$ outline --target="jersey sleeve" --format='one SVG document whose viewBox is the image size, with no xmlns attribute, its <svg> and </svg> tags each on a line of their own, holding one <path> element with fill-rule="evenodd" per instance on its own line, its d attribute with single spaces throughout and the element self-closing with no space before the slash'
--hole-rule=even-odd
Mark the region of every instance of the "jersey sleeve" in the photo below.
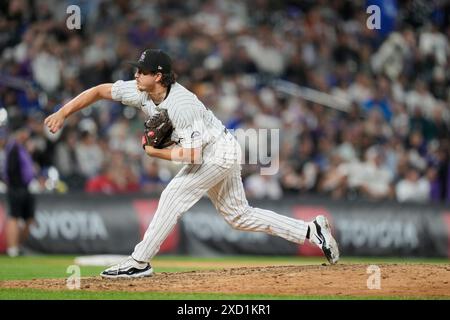
<svg viewBox="0 0 450 320">
<path fill-rule="evenodd" d="M 144 93 L 138 91 L 136 84 L 136 80 L 127 81 L 119 80 L 112 84 L 111 91 L 111 95 L 113 100 L 120 102 L 125 105 L 140 108 L 144 97 Z"/>
<path fill-rule="evenodd" d="M 197 148 L 202 146 L 203 129 L 202 122 L 203 124 L 200 108 L 196 108 L 194 104 L 184 104 L 180 106 L 177 106 L 174 110 L 170 110 L 169 115 L 171 119 L 172 123 L 180 141 L 180 145 L 184 148 Z"/>
</svg>

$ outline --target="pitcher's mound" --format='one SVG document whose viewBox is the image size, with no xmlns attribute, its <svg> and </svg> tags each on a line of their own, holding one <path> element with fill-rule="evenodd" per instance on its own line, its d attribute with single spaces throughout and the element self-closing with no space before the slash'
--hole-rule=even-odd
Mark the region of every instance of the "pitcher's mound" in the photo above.
<svg viewBox="0 0 450 320">
<path fill-rule="evenodd" d="M 369 269 L 367 264 L 339 264 L 332 266 L 284 266 L 262 267 L 247 267 L 217 270 L 168 273 L 156 273 L 151 277 L 131 280 L 125 279 L 104 279 L 97 277 L 82 278 L 80 289 L 92 291 L 165 292 L 207 293 L 246 294 L 297 295 L 376 296 L 414 296 L 418 297 L 423 296 L 450 297 L 450 265 L 416 264 L 379 264 L 379 279 L 376 269 Z M 5 281 L 0 282 L 0 287 L 7 288 L 28 288 L 52 290 L 67 290 L 65 279 L 35 279 L 37 280 Z"/>
</svg>

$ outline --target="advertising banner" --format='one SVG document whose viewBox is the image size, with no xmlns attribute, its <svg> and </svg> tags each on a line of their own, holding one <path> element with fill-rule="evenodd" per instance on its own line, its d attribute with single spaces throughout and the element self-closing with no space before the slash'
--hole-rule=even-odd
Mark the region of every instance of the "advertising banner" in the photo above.
<svg viewBox="0 0 450 320">
<path fill-rule="evenodd" d="M 280 214 L 303 220 L 310 221 L 319 214 L 326 215 L 333 227 L 333 231 L 343 256 L 450 257 L 450 209 L 444 206 L 432 205 L 399 204 L 394 202 L 336 201 L 320 198 L 308 198 L 288 197 L 280 201 L 251 201 L 252 206 L 272 210 Z M 158 199 L 141 196 L 92 196 L 79 194 L 59 196 L 51 195 L 38 196 L 36 218 L 26 245 L 27 249 L 40 253 L 88 254 L 130 254 L 136 245 L 143 237 L 157 209 Z M 302 245 L 289 242 L 283 239 L 260 232 L 241 231 L 233 229 L 214 208 L 208 199 L 204 198 L 182 216 L 161 247 L 159 253 L 187 254 L 201 256 L 225 254 L 270 255 L 295 255 L 308 256 L 321 255 L 320 249 L 306 242 Z M 0 198 L 0 252 L 6 252 L 6 221 L 7 213 L 4 198 Z"/>
</svg>

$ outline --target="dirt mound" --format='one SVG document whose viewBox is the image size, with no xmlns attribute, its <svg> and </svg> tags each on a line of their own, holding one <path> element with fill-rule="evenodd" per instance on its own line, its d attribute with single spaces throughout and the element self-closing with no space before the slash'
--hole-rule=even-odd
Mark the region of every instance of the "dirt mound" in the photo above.
<svg viewBox="0 0 450 320">
<path fill-rule="evenodd" d="M 368 265 L 364 264 L 340 264 L 332 266 L 282 266 L 260 267 L 246 267 L 206 271 L 200 271 L 169 273 L 156 273 L 151 277 L 142 279 L 124 280 L 109 280 L 98 277 L 81 278 L 81 290 L 97 291 L 162 292 L 216 293 L 239 294 L 306 295 L 367 296 L 429 296 L 450 297 L 450 265 L 412 264 L 379 264 L 380 272 L 380 289 L 368 289 L 367 283 L 370 275 L 367 271 Z M 65 279 L 36 279 L 34 280 L 0 281 L 0 288 L 28 288 L 52 290 L 67 290 Z"/>
</svg>

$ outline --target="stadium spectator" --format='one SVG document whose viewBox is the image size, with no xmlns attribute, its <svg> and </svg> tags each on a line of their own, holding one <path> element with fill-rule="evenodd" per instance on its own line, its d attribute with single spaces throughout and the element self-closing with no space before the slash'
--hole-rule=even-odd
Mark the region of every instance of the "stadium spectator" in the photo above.
<svg viewBox="0 0 450 320">
<path fill-rule="evenodd" d="M 6 228 L 7 246 L 7 254 L 11 257 L 15 257 L 19 255 L 22 244 L 28 238 L 30 225 L 34 222 L 35 208 L 35 196 L 29 191 L 29 186 L 35 175 L 35 168 L 29 150 L 27 150 L 27 144 L 30 134 L 29 128 L 23 127 L 15 127 L 5 148 L 5 162 L 3 165 L 3 178 L 7 185 L 7 194 L 8 216 Z"/>
<path fill-rule="evenodd" d="M 410 166 L 417 167 L 430 184 L 430 201 L 450 201 L 449 147 L 450 133 L 450 89 L 448 29 L 449 13 L 432 2 L 423 2 L 420 14 L 411 11 L 408 2 L 397 2 L 395 16 L 386 21 L 379 31 L 367 29 L 365 2 L 337 1 L 329 4 L 324 2 L 260 1 L 258 7 L 251 1 L 151 1 L 81 1 L 82 27 L 79 31 L 66 28 L 66 3 L 58 1 L 7 0 L 0 2 L 0 107 L 7 111 L 9 122 L 28 115 L 28 124 L 32 130 L 33 158 L 38 173 L 45 174 L 50 166 L 56 166 L 70 190 L 83 190 L 82 181 L 76 183 L 63 159 L 77 159 L 80 175 L 85 179 L 92 179 L 105 169 L 104 159 L 116 151 L 123 152 L 135 177 L 145 177 L 148 173 L 141 160 L 138 134 L 144 121 L 139 113 L 114 103 L 106 108 L 103 101 L 70 118 L 63 130 L 75 132 L 79 139 L 67 141 L 69 134 L 49 137 L 39 126 L 39 119 L 63 104 L 66 99 L 93 85 L 132 77 L 134 70 L 122 62 L 132 59 L 146 47 L 162 48 L 176 57 L 174 68 L 181 76 L 178 81 L 194 92 L 232 129 L 280 128 L 280 173 L 276 176 L 284 194 L 303 192 L 328 194 L 336 198 L 374 197 L 372 182 L 381 184 L 375 198 L 388 200 Z M 304 89 L 314 89 L 320 92 L 311 102 L 311 91 L 301 90 L 302 96 L 283 93 L 271 84 L 276 79 L 288 80 Z M 152 177 L 173 175 L 176 166 L 162 162 L 150 169 Z M 377 149 L 384 153 L 383 168 L 371 162 L 361 162 L 367 151 Z M 258 171 L 258 166 L 243 165 L 244 179 Z M 334 96 L 321 106 L 316 100 L 325 93 Z M 337 101 L 343 101 L 349 112 L 336 112 Z M 370 176 L 376 177 L 367 187 L 361 187 L 362 180 Z M 149 191 L 146 182 L 137 189 Z M 442 17 L 436 20 L 433 11 Z"/>
<path fill-rule="evenodd" d="M 390 172 L 385 165 L 385 158 L 381 149 L 372 146 L 366 153 L 366 160 L 360 169 L 362 176 L 360 185 L 358 185 L 360 193 L 370 199 L 385 199 L 393 197 L 393 189 L 391 183 L 393 179 Z"/>
<path fill-rule="evenodd" d="M 161 171 L 159 167 L 159 162 L 155 159 L 151 159 L 147 157 L 147 159 L 143 161 L 144 171 L 140 176 L 139 180 L 140 190 L 143 192 L 149 193 L 162 192 L 162 191 L 167 183 L 167 177 L 163 180 L 160 173 Z M 170 173 L 169 176 L 170 178 Z"/>
<path fill-rule="evenodd" d="M 133 168 L 127 165 L 124 153 L 117 151 L 110 154 L 111 158 L 105 162 L 102 168 L 101 173 L 92 177 L 86 182 L 85 191 L 89 193 L 99 193 L 114 194 L 135 192 L 139 190 L 139 185 L 138 178 L 133 171 Z"/>
<path fill-rule="evenodd" d="M 399 202 L 419 202 L 424 203 L 428 201 L 430 197 L 430 183 L 426 177 L 421 177 L 419 172 L 415 167 L 410 167 L 407 172 L 404 178 L 398 182 L 395 188 L 396 196 Z"/>
<path fill-rule="evenodd" d="M 81 167 L 77 155 L 76 148 L 78 141 L 78 135 L 76 131 L 71 131 L 69 130 L 64 132 L 61 143 L 57 144 L 55 152 L 54 161 L 53 161 L 61 176 L 62 180 L 66 181 L 67 184 L 70 189 L 81 189 L 84 187 L 85 179 L 81 172 Z"/>
<path fill-rule="evenodd" d="M 80 168 L 81 173 L 84 177 L 88 178 L 93 176 L 97 174 L 102 166 L 104 159 L 104 155 L 98 144 L 95 139 L 94 133 L 92 133 L 86 130 L 81 132 L 80 141 L 77 145 L 75 150 L 78 161 Z"/>
<path fill-rule="evenodd" d="M 282 188 L 276 175 L 261 175 L 260 173 L 256 173 L 246 178 L 244 186 L 249 197 L 252 197 L 258 199 L 263 199 L 278 200 L 282 198 L 283 194 Z"/>
</svg>

